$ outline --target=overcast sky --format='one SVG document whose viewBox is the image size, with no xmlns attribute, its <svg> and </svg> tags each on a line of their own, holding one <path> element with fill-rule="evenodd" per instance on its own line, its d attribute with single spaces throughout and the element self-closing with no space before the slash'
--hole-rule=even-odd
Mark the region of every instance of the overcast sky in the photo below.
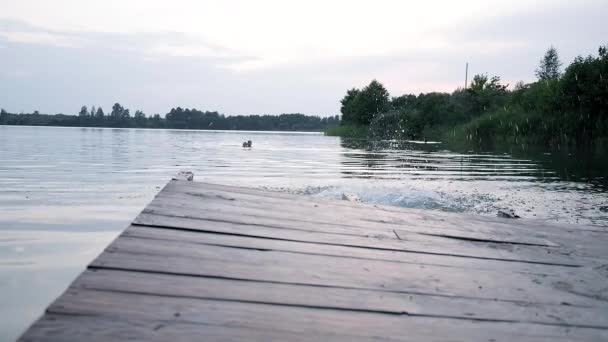
<svg viewBox="0 0 608 342">
<path fill-rule="evenodd" d="M 386 85 L 392 96 L 432 91 L 452 91 L 464 83 L 465 62 L 470 62 L 470 74 L 487 73 L 500 76 L 508 83 L 534 80 L 534 71 L 545 50 L 552 44 L 557 48 L 564 63 L 569 63 L 576 55 L 596 54 L 599 45 L 608 44 L 608 0 L 518 0 L 502 1 L 480 0 L 443 1 L 435 0 L 415 1 L 297 0 L 233 0 L 0 0 L 0 106 L 11 112 L 77 113 L 82 105 L 101 105 L 107 112 L 115 101 L 133 110 L 140 109 L 149 114 L 164 113 L 176 106 L 219 111 L 228 114 L 274 114 L 298 112 L 325 116 L 339 114 L 339 102 L 348 88 L 362 87 L 375 78 Z"/>
</svg>

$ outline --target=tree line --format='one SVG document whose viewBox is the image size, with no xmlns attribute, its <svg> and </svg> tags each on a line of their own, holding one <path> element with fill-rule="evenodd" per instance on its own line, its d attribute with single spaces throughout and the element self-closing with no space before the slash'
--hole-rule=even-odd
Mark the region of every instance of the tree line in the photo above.
<svg viewBox="0 0 608 342">
<path fill-rule="evenodd" d="M 14 114 L 0 109 L 0 124 L 5 125 L 60 126 L 83 127 L 153 128 L 189 129 L 212 130 L 262 130 L 277 131 L 281 130 L 288 131 L 320 131 L 339 125 L 339 116 L 322 117 L 305 115 L 297 113 L 293 114 L 269 115 L 248 115 L 226 116 L 215 111 L 211 112 L 194 109 L 173 108 L 163 117 L 158 114 L 147 116 L 142 110 L 136 110 L 131 116 L 131 111 L 116 102 L 112 107 L 110 112 L 106 114 L 102 107 L 82 106 L 78 115 L 57 114 L 53 115 L 40 114 L 39 112 Z"/>
<path fill-rule="evenodd" d="M 542 144 L 557 147 L 568 145 L 582 146 L 600 143 L 606 144 L 608 139 L 608 46 L 601 46 L 597 56 L 578 57 L 562 71 L 562 65 L 555 47 L 548 48 L 535 73 L 538 80 L 530 83 L 519 82 L 511 89 L 499 77 L 482 74 L 475 75 L 465 89 L 459 88 L 451 93 L 437 92 L 404 95 L 392 98 L 383 85 L 375 80 L 362 89 L 351 88 L 341 101 L 341 126 L 330 130 L 329 134 L 342 135 L 354 132 L 358 134 L 362 132 L 378 138 L 435 139 L 446 141 L 466 141 L 481 145 L 491 145 L 496 142 Z"/>
</svg>

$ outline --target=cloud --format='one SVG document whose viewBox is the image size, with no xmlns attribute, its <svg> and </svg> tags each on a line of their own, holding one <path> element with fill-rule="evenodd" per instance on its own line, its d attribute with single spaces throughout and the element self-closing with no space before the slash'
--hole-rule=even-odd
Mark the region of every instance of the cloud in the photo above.
<svg viewBox="0 0 608 342">
<path fill-rule="evenodd" d="M 562 1 L 537 1 L 533 9 L 529 2 L 515 1 L 517 6 L 503 10 L 487 10 L 488 5 L 472 10 L 470 15 L 436 25 L 428 25 L 411 32 L 399 27 L 402 23 L 410 29 L 426 18 L 416 18 L 416 12 L 390 13 L 387 17 L 359 23 L 366 7 L 358 3 L 354 5 L 355 14 L 334 8 L 340 16 L 334 18 L 324 12 L 317 21 L 313 20 L 314 8 L 302 8 L 309 15 L 292 23 L 286 17 L 263 23 L 263 18 L 250 18 L 248 13 L 240 13 L 226 25 L 208 15 L 205 22 L 211 28 L 200 31 L 173 30 L 113 32 L 44 27 L 13 20 L 0 20 L 0 45 L 5 47 L 0 55 L 0 105 L 12 111 L 31 111 L 76 113 L 82 104 L 108 107 L 117 101 L 133 109 L 142 109 L 148 113 L 165 113 L 173 106 L 192 107 L 220 111 L 228 114 L 302 112 L 312 114 L 331 115 L 339 113 L 339 100 L 348 88 L 365 86 L 372 78 L 383 82 L 393 95 L 434 91 L 451 91 L 464 84 L 464 65 L 470 62 L 470 74 L 487 73 L 501 76 L 505 82 L 513 84 L 519 80 L 532 81 L 538 61 L 550 44 L 556 46 L 565 65 L 579 54 L 595 53 L 599 45 L 607 43 L 608 28 L 602 15 L 608 12 L 608 2 L 583 0 L 575 3 Z"/>
<path fill-rule="evenodd" d="M 73 37 L 67 34 L 46 30 L 38 29 L 36 27 L 14 20 L 0 20 L 0 39 L 1 39 L 7 42 L 33 44 L 50 45 L 67 47 L 76 45 L 76 37 Z"/>
<path fill-rule="evenodd" d="M 109 50 L 118 50 L 133 53 L 145 54 L 150 58 L 167 56 L 182 57 L 197 57 L 211 61 L 215 61 L 218 65 L 252 61 L 256 61 L 255 57 L 241 55 L 236 51 L 220 45 L 213 43 L 198 35 L 178 32 L 134 33 L 81 32 L 52 30 L 13 20 L 0 20 L 0 40 L 11 43 L 33 44 L 45 46 L 66 47 L 78 49 L 94 49 L 101 46 Z"/>
<path fill-rule="evenodd" d="M 252 59 L 217 46 L 211 46 L 203 53 L 170 53 L 154 49 L 166 43 L 175 46 L 187 46 L 200 41 L 193 37 L 177 33 L 143 34 L 68 33 L 13 26 L 11 32 L 43 33 L 74 38 L 71 44 L 58 44 L 54 41 L 45 40 L 23 41 L 0 38 L 0 43 L 7 47 L 0 56 L 0 106 L 14 112 L 39 110 L 45 113 L 76 113 L 82 104 L 109 107 L 116 101 L 132 109 L 142 109 L 149 114 L 156 113 L 165 114 L 172 106 L 195 107 L 200 109 L 217 110 L 229 114 L 260 113 L 307 112 L 313 114 L 333 114 L 333 98 L 316 94 L 319 90 L 333 97 L 336 93 L 316 84 L 313 79 L 303 80 L 306 75 L 297 75 L 292 71 L 287 73 L 249 74 L 238 74 L 227 68 L 229 64 Z"/>
</svg>

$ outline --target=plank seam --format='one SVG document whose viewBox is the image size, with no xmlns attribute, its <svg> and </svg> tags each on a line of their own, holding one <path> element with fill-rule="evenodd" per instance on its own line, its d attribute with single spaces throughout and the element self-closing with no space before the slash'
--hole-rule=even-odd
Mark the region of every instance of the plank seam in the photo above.
<svg viewBox="0 0 608 342">
<path fill-rule="evenodd" d="M 348 259 L 378 261 L 403 264 L 436 266 L 460 269 L 471 269 L 486 270 L 486 268 L 459 266 L 437 263 L 413 262 L 380 258 L 375 258 L 344 255 L 325 253 L 320 253 L 297 251 L 292 251 L 284 249 L 261 248 L 253 247 L 239 246 L 219 243 L 187 241 L 168 239 L 164 239 L 156 237 L 141 236 L 130 232 L 126 232 L 122 234 L 125 238 L 150 240 L 159 241 L 167 241 L 178 242 L 187 244 L 211 246 L 266 252 L 286 253 L 307 255 L 324 256 Z M 543 273 L 524 271 L 510 271 L 513 273 L 543 276 L 547 275 L 547 273 Z M 148 254 L 146 253 L 128 252 L 124 251 L 125 253 L 134 254 Z M 113 251 L 112 246 L 109 246 L 106 251 Z M 256 237 L 248 236 L 238 236 L 241 237 L 246 237 L 256 239 Z M 357 247 L 339 246 L 335 247 L 353 248 Z M 298 241 L 284 241 L 289 242 L 302 243 Z M 207 234 L 215 234 L 215 232 L 210 232 Z M 217 234 L 220 235 L 229 235 L 227 234 Z"/>
<path fill-rule="evenodd" d="M 210 218 L 197 217 L 189 215 L 173 215 L 162 213 L 154 212 L 154 209 L 147 209 L 147 208 L 142 211 L 142 214 L 151 215 L 161 216 L 173 218 L 178 218 L 194 220 L 198 220 L 216 222 L 235 224 L 253 226 L 268 228 L 281 229 L 319 233 L 338 235 L 352 236 L 361 237 L 370 237 L 370 234 L 355 234 L 332 232 L 323 232 L 297 228 L 286 227 L 269 224 L 250 223 L 238 222 L 233 221 L 229 220 Z M 353 228 L 352 226 L 341 226 L 341 228 Z M 299 222 L 314 223 L 316 222 L 301 221 Z M 364 228 L 359 227 L 353 227 L 359 230 Z M 267 218 L 260 216 L 254 216 L 261 218 Z M 282 220 L 280 219 L 276 219 L 272 218 L 275 220 Z M 383 233 L 380 230 L 379 233 Z M 329 224 L 327 223 L 321 223 L 324 224 Z"/>
<path fill-rule="evenodd" d="M 274 284 L 278 284 L 326 288 L 353 290 L 360 290 L 380 292 L 439 297 L 446 298 L 475 300 L 497 302 L 504 302 L 527 305 L 543 305 L 558 306 L 566 304 L 561 304 L 546 302 L 534 302 L 519 300 L 502 299 L 494 298 L 490 299 L 488 298 L 467 296 L 449 295 L 411 291 L 404 291 L 376 288 L 330 285 L 324 284 L 291 282 L 272 280 L 263 280 L 243 278 L 215 275 L 197 274 L 193 273 L 151 270 L 112 266 L 108 265 L 98 265 L 93 263 L 86 268 L 94 272 L 98 270 L 106 270 L 141 273 L 146 274 L 173 275 L 187 277 L 217 279 Z M 589 306 L 573 304 L 569 304 L 566 306 L 581 308 L 589 308 Z"/>
<path fill-rule="evenodd" d="M 398 228 L 412 234 L 458 240 L 476 243 L 486 243 L 516 245 L 550 248 L 560 247 L 559 245 L 548 241 L 543 243 L 528 242 L 508 240 L 508 238 L 501 240 L 489 238 L 477 238 L 473 236 L 466 236 L 467 233 L 453 228 L 449 228 L 454 233 L 428 233 L 409 227 L 402 226 Z M 372 228 L 357 224 L 342 224 L 333 222 L 309 220 L 302 219 L 266 216 L 251 213 L 243 214 L 239 214 L 245 217 L 251 217 L 275 220 L 283 220 L 295 223 L 301 223 L 327 225 L 334 226 L 338 228 L 370 229 L 377 230 L 377 233 L 388 233 L 389 227 L 374 227 Z M 155 208 L 145 209 L 142 213 L 157 215 L 169 215 L 160 213 L 156 213 L 158 209 L 169 209 L 173 207 L 193 209 L 204 212 L 209 210 L 193 207 L 183 206 L 178 206 L 168 203 L 151 203 Z M 193 194 L 186 192 L 183 194 L 195 196 L 198 198 L 210 198 L 208 199 L 222 198 L 221 195 L 210 196 L 201 194 Z M 393 223 L 384 221 L 360 219 L 363 222 L 370 222 L 393 226 L 400 225 L 397 223 Z M 221 222 L 227 222 L 236 223 L 229 221 L 225 221 L 218 219 L 213 219 L 206 217 L 205 220 L 211 220 Z M 158 196 L 161 198 L 171 200 L 173 195 L 168 195 Z M 191 219 L 204 219 L 188 215 L 179 216 Z M 399 240 L 403 240 L 397 234 L 395 229 L 390 229 Z M 420 228 L 431 229 L 435 229 L 432 225 L 422 227 Z M 273 227 L 277 227 L 270 224 L 260 226 Z M 299 230 L 301 229 L 291 228 L 280 227 L 284 229 L 290 229 Z M 247 207 L 256 210 L 261 210 L 261 208 Z M 336 234 L 351 235 L 347 233 L 334 233 Z M 370 236 L 368 235 L 361 235 L 357 234 L 357 236 Z M 233 197 L 226 200 L 235 200 Z M 261 225 L 259 224 L 250 224 L 253 225 Z"/>
<path fill-rule="evenodd" d="M 213 231 L 202 229 L 187 228 L 164 225 L 141 223 L 134 221 L 132 225 L 136 226 L 160 229 L 168 229 L 193 232 L 202 233 L 212 233 L 217 234 L 238 236 L 259 238 L 264 239 L 297 242 L 313 244 L 337 246 L 375 250 L 389 251 L 405 253 L 409 253 L 455 257 L 500 261 L 542 265 L 563 267 L 576 268 L 582 267 L 581 265 L 575 264 L 571 264 L 555 263 L 539 261 L 520 260 L 501 258 L 495 258 L 476 256 L 472 256 L 457 254 L 429 252 L 403 249 L 362 246 L 323 242 L 313 242 L 301 240 L 281 238 L 268 237 L 245 234 Z M 196 220 L 215 222 L 222 222 L 236 224 L 235 222 L 198 219 Z M 309 232 L 323 234 L 322 232 L 306 231 Z M 269 228 L 278 228 L 273 227 L 263 226 Z M 161 217 L 166 215 L 157 215 Z"/>
<path fill-rule="evenodd" d="M 204 191 L 208 186 L 214 191 L 246 195 L 264 198 L 269 197 L 281 200 L 304 200 L 310 203 L 325 205 L 330 205 L 357 209 L 358 208 L 375 211 L 385 211 L 390 213 L 403 214 L 420 214 L 419 210 L 415 210 L 400 207 L 369 203 L 354 203 L 349 201 L 345 201 L 317 198 L 260 188 L 248 188 L 203 182 L 192 182 L 170 181 L 167 185 L 172 184 L 178 186 L 193 186 Z M 578 231 L 608 234 L 608 230 L 592 229 L 595 228 L 604 228 L 600 226 L 591 225 L 587 226 L 579 226 L 571 225 L 567 227 L 561 226 L 550 227 L 571 233 Z M 486 224 L 489 217 L 481 216 L 466 215 L 467 219 Z M 536 222 L 527 222 L 528 228 L 511 227 L 515 229 L 530 231 L 538 227 L 545 227 L 544 225 L 540 225 Z M 505 222 L 489 220 L 490 223 L 497 224 L 505 224 Z M 279 195 L 287 195 L 292 198 L 276 196 Z M 444 215 L 456 215 L 449 213 L 441 213 Z M 253 191 L 259 194 L 251 193 Z"/>
<path fill-rule="evenodd" d="M 374 314 L 382 314 L 395 316 L 420 317 L 462 320 L 480 322 L 505 323 L 519 323 L 544 325 L 561 327 L 584 328 L 604 330 L 608 330 L 608 327 L 602 326 L 575 324 L 563 323 L 552 323 L 532 320 L 528 321 L 522 320 L 498 319 L 477 317 L 468 317 L 448 315 L 422 314 L 410 313 L 406 311 L 397 311 L 351 308 L 332 306 L 281 303 L 277 302 L 270 302 L 251 300 L 197 296 L 166 294 L 159 294 L 137 291 L 93 288 L 89 287 L 85 287 L 85 289 L 100 292 L 119 293 L 148 296 L 172 298 L 189 299 L 224 302 L 231 302 L 251 304 L 286 307 L 312 309 L 317 310 L 330 310 L 352 312 L 358 312 Z M 47 312 L 55 314 L 51 306 Z"/>
<path fill-rule="evenodd" d="M 334 222 L 299 219 L 291 217 L 282 217 L 264 216 L 254 213 L 240 213 L 241 216 L 267 219 L 288 221 L 294 223 L 302 223 L 328 225 L 334 226 L 338 228 L 348 228 L 376 230 L 380 233 L 387 233 L 390 228 L 396 226 L 409 233 L 450 239 L 451 238 L 469 242 L 484 243 L 489 243 L 545 247 L 560 247 L 559 245 L 546 240 L 546 242 L 528 242 L 508 240 L 501 240 L 489 238 L 477 238 L 473 236 L 466 236 L 467 232 L 453 227 L 447 228 L 453 233 L 427 233 L 411 227 L 403 226 L 399 223 L 393 222 L 387 222 L 383 220 L 361 219 L 355 219 L 355 222 L 368 222 L 385 225 L 388 227 L 369 227 L 359 224 L 343 224 Z M 187 206 L 179 206 L 169 203 L 154 203 L 150 203 L 154 208 L 143 210 L 147 214 L 155 214 L 156 209 L 184 208 L 196 210 L 204 212 L 210 210 Z M 193 196 L 198 198 L 211 199 L 223 198 L 219 195 L 211 196 L 202 194 L 185 193 L 163 195 L 158 198 L 169 200 L 173 199 L 177 196 L 184 194 Z M 432 225 L 428 225 L 419 227 L 426 229 L 437 229 Z M 264 209 L 257 207 L 247 207 L 247 209 L 258 210 Z M 235 201 L 234 197 L 227 200 Z M 487 230 L 486 235 L 492 232 Z M 392 229 L 393 233 L 396 229 Z"/>
<path fill-rule="evenodd" d="M 511 241 L 506 241 L 487 239 L 470 237 L 462 236 L 457 236 L 445 234 L 438 234 L 428 233 L 416 232 L 416 234 L 453 239 L 465 241 L 476 242 L 481 242 L 497 244 L 521 245 L 528 246 L 533 246 L 547 248 L 555 248 L 560 246 L 555 246 L 551 245 L 521 242 Z"/>
</svg>

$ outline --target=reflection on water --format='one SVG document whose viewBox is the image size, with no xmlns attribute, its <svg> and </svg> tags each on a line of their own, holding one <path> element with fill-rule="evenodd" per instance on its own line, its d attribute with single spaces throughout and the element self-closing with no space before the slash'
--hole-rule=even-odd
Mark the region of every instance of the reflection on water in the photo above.
<svg viewBox="0 0 608 342">
<path fill-rule="evenodd" d="M 517 154 L 524 157 L 514 157 L 507 153 L 483 153 L 470 151 L 466 153 L 457 153 L 447 149 L 450 147 L 438 142 L 398 141 L 391 140 L 375 141 L 348 139 L 341 141 L 341 147 L 357 151 L 348 155 L 354 159 L 359 159 L 359 164 L 352 160 L 346 161 L 347 164 L 379 168 L 399 178 L 399 174 L 391 172 L 398 168 L 402 168 L 408 173 L 413 174 L 426 178 L 444 178 L 465 180 L 481 180 L 492 181 L 501 180 L 518 182 L 524 178 L 538 182 L 560 182 L 559 186 L 579 186 L 573 182 L 582 182 L 592 184 L 587 188 L 591 191 L 605 191 L 608 184 L 608 178 L 604 177 L 608 171 L 606 161 L 593 160 L 587 156 L 567 154 L 532 152 L 524 154 L 517 150 Z"/>
<path fill-rule="evenodd" d="M 342 139 L 307 133 L 218 132 L 79 128 L 19 127 L 0 126 L 0 315 L 7 318 L 0 323 L 0 338 L 13 340 L 69 283 L 153 197 L 172 175 L 181 169 L 193 169 L 196 180 L 225 184 L 259 187 L 339 199 L 343 193 L 354 193 L 365 202 L 420 208 L 493 215 L 501 208 L 512 208 L 523 217 L 548 219 L 563 222 L 606 225 L 608 214 L 599 210 L 607 201 L 604 171 L 584 164 L 586 159 L 572 156 L 562 157 L 540 153 L 518 157 L 500 153 L 455 153 L 442 144 L 388 141 L 373 142 Z M 241 142 L 253 140 L 253 149 L 242 149 Z"/>
</svg>

